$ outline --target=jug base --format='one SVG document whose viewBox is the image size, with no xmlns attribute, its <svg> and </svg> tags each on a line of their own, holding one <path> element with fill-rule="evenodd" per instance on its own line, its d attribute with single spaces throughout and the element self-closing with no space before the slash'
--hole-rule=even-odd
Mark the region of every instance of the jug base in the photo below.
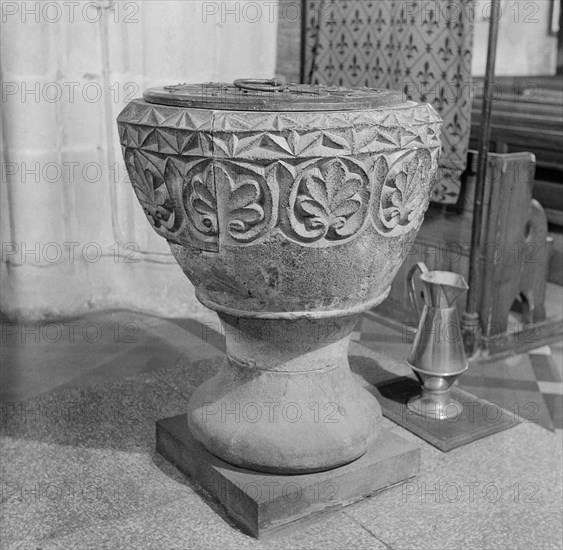
<svg viewBox="0 0 563 550">
<path fill-rule="evenodd" d="M 451 397 L 450 392 L 435 392 L 423 391 L 422 394 L 411 399 L 407 404 L 407 408 L 412 413 L 425 418 L 436 420 L 453 420 L 461 416 L 463 409 L 461 404 Z"/>
</svg>

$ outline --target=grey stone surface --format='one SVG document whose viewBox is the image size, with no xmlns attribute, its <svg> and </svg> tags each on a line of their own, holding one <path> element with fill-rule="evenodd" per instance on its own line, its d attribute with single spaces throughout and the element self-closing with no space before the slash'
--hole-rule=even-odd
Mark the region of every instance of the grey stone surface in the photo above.
<svg viewBox="0 0 563 550">
<path fill-rule="evenodd" d="M 378 351 L 370 349 L 356 342 L 351 342 L 348 351 L 348 357 L 351 369 L 355 372 L 362 375 L 369 383 L 375 385 L 381 382 L 387 381 L 399 376 L 405 376 L 415 378 L 414 374 L 406 362 L 406 358 L 395 358 Z"/>
<path fill-rule="evenodd" d="M 156 508 L 124 521 L 114 521 L 80 530 L 68 535 L 41 544 L 42 550 L 92 550 L 96 549 L 123 550 L 139 549 L 148 550 L 215 550 L 263 549 L 268 550 L 318 550 L 368 549 L 382 550 L 388 547 L 364 529 L 352 518 L 337 512 L 326 521 L 322 521 L 292 535 L 263 542 L 252 538 L 231 527 L 227 521 L 219 516 L 204 502 L 195 502 L 190 499 L 179 499 L 164 506 Z"/>
<path fill-rule="evenodd" d="M 560 434 L 554 434 L 532 424 L 522 424 L 514 428 L 474 442 L 445 454 L 425 443 L 422 448 L 422 466 L 420 475 L 414 480 L 350 507 L 347 512 L 364 526 L 395 549 L 431 548 L 496 549 L 521 548 L 554 549 L 563 547 L 562 522 L 562 439 Z M 398 426 L 394 431 L 407 439 L 422 441 Z"/>
<path fill-rule="evenodd" d="M 33 400 L 2 405 L 1 475 L 3 484 L 2 520 L 2 541 L 48 538 L 80 527 L 85 524 L 110 520 L 115 517 L 129 517 L 142 509 L 194 491 L 182 483 L 182 477 L 170 478 L 171 468 L 154 451 L 155 440 L 154 422 L 163 415 L 180 413 L 186 410 L 188 401 L 151 375 L 141 375 L 133 379 L 125 380 L 115 384 L 100 385 L 43 395 Z"/>
<path fill-rule="evenodd" d="M 110 384 L 101 384 L 80 388 L 72 388 L 54 393 L 44 394 L 31 400 L 2 403 L 1 435 L 68 446 L 93 446 L 97 448 L 130 449 L 132 445 L 140 445 L 147 449 L 153 449 L 154 437 L 153 422 L 159 418 L 186 411 L 187 400 L 163 381 L 159 380 L 152 374 L 143 374 Z"/>
<path fill-rule="evenodd" d="M 176 498 L 187 497 L 198 499 L 197 495 L 173 469 L 162 460 L 148 453 L 137 450 L 97 449 L 93 447 L 78 447 L 31 442 L 23 439 L 2 438 L 3 486 L 3 499 L 1 511 L 1 543 L 41 541 L 66 534 L 89 525 L 94 525 L 135 517 L 144 510 L 163 505 Z"/>
<path fill-rule="evenodd" d="M 367 348 L 355 342 L 350 342 L 348 360 L 349 358 L 350 367 L 358 383 L 377 397 L 377 393 L 374 388 L 376 384 L 392 380 L 399 376 L 405 376 L 414 377 L 411 369 L 403 362 L 376 351 Z M 388 429 L 396 427 L 396 423 L 384 416 L 381 425 L 382 429 Z"/>
<path fill-rule="evenodd" d="M 215 356 L 225 350 L 224 338 L 217 331 L 221 329 L 218 319 L 204 323 L 191 319 L 164 319 L 129 311 L 104 311 L 90 314 L 81 318 L 19 325 L 13 322 L 2 325 L 4 337 L 0 351 L 2 366 L 0 374 L 0 399 L 7 402 L 29 399 L 57 388 L 75 388 L 93 385 L 99 382 L 117 382 L 124 377 L 171 368 L 188 352 L 191 361 Z M 98 331 L 99 341 L 87 341 L 82 332 L 90 325 L 91 339 L 96 340 L 94 329 Z M 24 326 L 29 330 L 29 334 L 22 334 Z M 51 335 L 52 340 L 47 340 L 46 334 Z"/>
<path fill-rule="evenodd" d="M 172 368 L 159 371 L 155 373 L 156 377 L 164 382 L 184 397 L 188 399 L 190 398 L 195 388 L 216 374 L 226 359 L 223 353 L 217 352 L 217 355 L 208 359 L 193 360 L 190 353 L 184 354 Z"/>
</svg>

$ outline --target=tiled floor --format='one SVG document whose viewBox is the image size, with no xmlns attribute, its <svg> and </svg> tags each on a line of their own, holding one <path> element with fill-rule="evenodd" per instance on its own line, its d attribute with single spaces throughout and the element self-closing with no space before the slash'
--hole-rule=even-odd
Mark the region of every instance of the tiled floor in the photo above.
<svg viewBox="0 0 563 550">
<path fill-rule="evenodd" d="M 2 443 L 2 498 L 0 548 L 71 549 L 328 548 L 412 549 L 417 548 L 563 548 L 561 503 L 563 498 L 561 406 L 562 343 L 498 361 L 472 365 L 460 382 L 460 387 L 528 417 L 528 422 L 444 454 L 388 420 L 384 426 L 419 443 L 422 450 L 421 472 L 414 480 L 367 499 L 293 535 L 269 542 L 256 542 L 233 527 L 227 515 L 196 486 L 154 452 L 154 420 L 184 412 L 192 390 L 214 372 L 225 347 L 218 323 L 201 324 L 193 320 L 169 319 L 116 310 L 60 323 L 2 323 L 2 366 L 0 384 Z M 411 346 L 404 336 L 366 314 L 357 328 L 350 353 L 358 367 L 376 362 L 389 370 L 389 376 L 405 372 L 404 360 Z"/>
</svg>

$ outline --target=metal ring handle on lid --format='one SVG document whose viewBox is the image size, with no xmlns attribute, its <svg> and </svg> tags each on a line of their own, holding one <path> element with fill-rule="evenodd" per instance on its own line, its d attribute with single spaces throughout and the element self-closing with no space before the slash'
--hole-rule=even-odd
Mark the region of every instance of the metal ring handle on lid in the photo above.
<svg viewBox="0 0 563 550">
<path fill-rule="evenodd" d="M 240 89 L 245 90 L 268 92 L 280 91 L 284 85 L 282 81 L 278 79 L 238 79 L 234 81 L 234 86 Z"/>
</svg>

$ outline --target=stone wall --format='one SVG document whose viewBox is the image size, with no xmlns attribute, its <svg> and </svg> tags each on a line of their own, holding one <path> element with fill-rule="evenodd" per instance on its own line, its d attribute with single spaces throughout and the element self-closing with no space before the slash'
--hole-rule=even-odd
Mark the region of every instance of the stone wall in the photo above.
<svg viewBox="0 0 563 550">
<path fill-rule="evenodd" d="M 195 300 L 192 287 L 172 257 L 165 241 L 156 235 L 145 218 L 129 184 L 120 152 L 115 119 L 126 103 L 148 87 L 165 83 L 227 81 L 242 77 L 272 78 L 275 68 L 276 26 L 270 17 L 256 18 L 255 1 L 110 1 L 91 2 L 48 2 L 3 2 L 1 39 L 3 94 L 1 109 L 3 135 L 1 205 L 2 258 L 1 269 L 1 310 L 7 316 L 31 319 L 73 315 L 92 309 L 117 307 L 149 310 L 161 314 L 204 318 L 210 314 Z"/>
<path fill-rule="evenodd" d="M 532 2 L 525 0 L 501 0 L 501 12 L 499 20 L 499 34 L 497 55 L 496 72 L 497 76 L 518 76 L 555 75 L 557 58 L 557 36 L 549 36 L 549 29 L 552 3 L 559 0 L 537 0 Z M 481 76 L 485 74 L 488 33 L 489 25 L 488 21 L 490 1 L 476 1 L 475 16 L 473 71 L 474 76 Z"/>
</svg>

